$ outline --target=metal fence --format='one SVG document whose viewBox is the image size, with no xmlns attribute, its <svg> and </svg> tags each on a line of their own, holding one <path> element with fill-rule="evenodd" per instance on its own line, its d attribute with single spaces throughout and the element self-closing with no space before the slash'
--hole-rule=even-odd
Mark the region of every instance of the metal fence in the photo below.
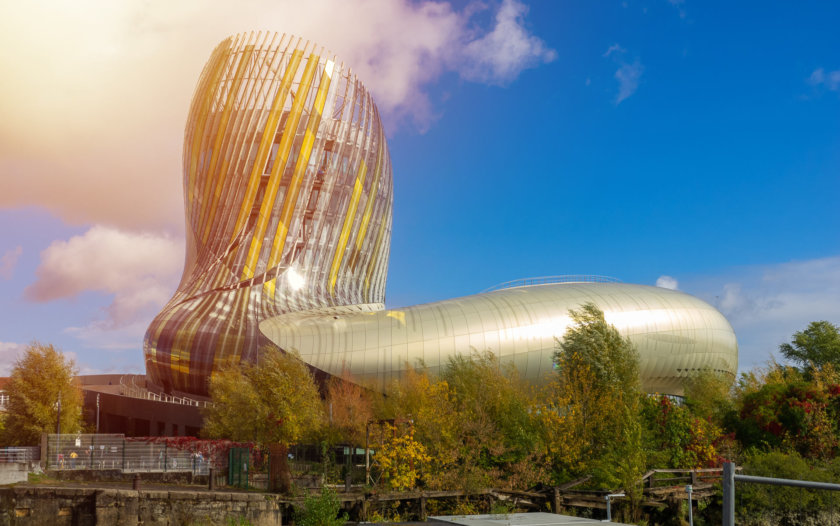
<svg viewBox="0 0 840 526">
<path fill-rule="evenodd" d="M 41 457 L 41 451 L 39 447 L 4 447 L 0 449 L 0 463 L 21 462 L 32 462 L 39 461 Z"/>
<path fill-rule="evenodd" d="M 175 445 L 153 438 L 127 438 L 121 434 L 80 434 L 78 435 L 49 435 L 47 464 L 49 469 L 58 470 L 119 470 L 127 472 L 191 472 L 195 475 L 206 475 L 211 467 L 218 469 L 226 467 L 226 448 L 223 452 L 214 441 L 187 441 Z"/>
</svg>

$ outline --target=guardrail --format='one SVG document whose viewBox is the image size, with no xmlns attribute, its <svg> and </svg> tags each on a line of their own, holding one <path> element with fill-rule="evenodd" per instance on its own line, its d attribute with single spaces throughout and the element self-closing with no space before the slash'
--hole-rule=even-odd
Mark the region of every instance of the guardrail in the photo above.
<svg viewBox="0 0 840 526">
<path fill-rule="evenodd" d="M 150 391 L 144 387 L 141 387 L 136 384 L 136 375 L 123 375 L 120 379 L 121 394 L 129 397 L 183 405 L 187 405 L 197 407 L 207 407 L 212 405 L 212 402 L 196 400 L 188 397 L 182 397 L 161 393 L 157 393 Z"/>
<path fill-rule="evenodd" d="M 40 447 L 4 447 L 0 449 L 0 463 L 19 462 L 30 462 L 39 461 L 41 457 L 41 451 Z"/>
<path fill-rule="evenodd" d="M 723 526 L 734 526 L 735 522 L 735 482 L 743 482 L 785 486 L 814 489 L 833 491 L 840 491 L 840 484 L 790 479 L 743 475 L 735 474 L 736 468 L 734 463 L 728 462 L 724 463 L 722 480 L 723 484 L 723 513 L 722 522 Z"/>
<path fill-rule="evenodd" d="M 592 275 L 559 275 L 555 276 L 549 276 L 517 279 L 501 283 L 493 286 L 482 291 L 482 293 L 505 289 L 536 285 L 563 283 L 621 283 L 621 280 L 610 276 Z"/>
</svg>

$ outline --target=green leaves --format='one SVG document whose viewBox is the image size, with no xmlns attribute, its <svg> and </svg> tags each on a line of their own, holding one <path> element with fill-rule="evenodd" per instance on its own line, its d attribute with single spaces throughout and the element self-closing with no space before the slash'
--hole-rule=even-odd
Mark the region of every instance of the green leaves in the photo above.
<svg viewBox="0 0 840 526">
<path fill-rule="evenodd" d="M 792 343 L 785 343 L 780 346 L 779 351 L 788 359 L 799 364 L 805 373 L 809 373 L 814 369 L 820 370 L 825 366 L 829 364 L 840 370 L 840 328 L 827 321 L 815 321 L 810 323 L 804 331 L 796 332 L 793 336 Z"/>
<path fill-rule="evenodd" d="M 593 474 L 596 485 L 608 488 L 621 487 L 631 492 L 633 484 L 644 468 L 639 405 L 641 395 L 640 388 L 638 355 L 631 343 L 622 337 L 615 328 L 606 322 L 602 310 L 590 303 L 569 313 L 574 323 L 558 343 L 555 358 L 557 376 L 547 402 L 546 414 L 549 449 L 553 454 L 556 472 L 570 478 Z"/>
<path fill-rule="evenodd" d="M 295 516 L 296 522 L 299 526 L 343 526 L 348 519 L 347 513 L 343 513 L 339 517 L 340 502 L 334 490 L 324 486 L 320 495 L 311 495 L 306 497 L 302 508 L 296 510 Z"/>
</svg>

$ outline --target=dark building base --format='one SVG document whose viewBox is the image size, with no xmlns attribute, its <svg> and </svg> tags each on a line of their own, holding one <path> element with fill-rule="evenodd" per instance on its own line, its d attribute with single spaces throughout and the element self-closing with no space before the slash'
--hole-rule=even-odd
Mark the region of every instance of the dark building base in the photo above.
<svg viewBox="0 0 840 526">
<path fill-rule="evenodd" d="M 105 433 L 121 433 L 128 437 L 141 436 L 199 436 L 203 425 L 203 417 L 199 406 L 139 398 L 125 395 L 125 375 L 92 375 L 78 377 L 82 384 L 84 399 L 83 417 L 86 425 L 92 432 Z M 141 375 L 132 375 L 135 382 L 144 380 Z"/>
</svg>

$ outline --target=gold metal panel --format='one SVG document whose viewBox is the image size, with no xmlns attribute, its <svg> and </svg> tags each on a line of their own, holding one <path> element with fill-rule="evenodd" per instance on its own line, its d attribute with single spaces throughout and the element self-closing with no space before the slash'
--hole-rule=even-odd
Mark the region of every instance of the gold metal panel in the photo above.
<svg viewBox="0 0 840 526">
<path fill-rule="evenodd" d="M 335 287 L 339 269 L 346 247 L 351 228 L 354 221 L 356 212 L 363 187 L 367 169 L 366 163 L 361 159 L 359 165 L 358 172 L 356 177 L 350 202 L 341 232 L 339 238 L 329 275 L 329 291 L 331 295 L 335 295 Z"/>
<path fill-rule="evenodd" d="M 261 250 L 269 220 L 273 209 L 279 181 L 283 174 L 303 110 L 307 94 L 318 63 L 318 57 L 312 53 L 308 59 L 301 81 L 299 89 L 294 99 L 268 183 L 265 196 L 261 205 L 259 215 L 246 260 L 242 272 L 241 280 L 244 281 L 254 276 L 255 268 Z"/>
</svg>

